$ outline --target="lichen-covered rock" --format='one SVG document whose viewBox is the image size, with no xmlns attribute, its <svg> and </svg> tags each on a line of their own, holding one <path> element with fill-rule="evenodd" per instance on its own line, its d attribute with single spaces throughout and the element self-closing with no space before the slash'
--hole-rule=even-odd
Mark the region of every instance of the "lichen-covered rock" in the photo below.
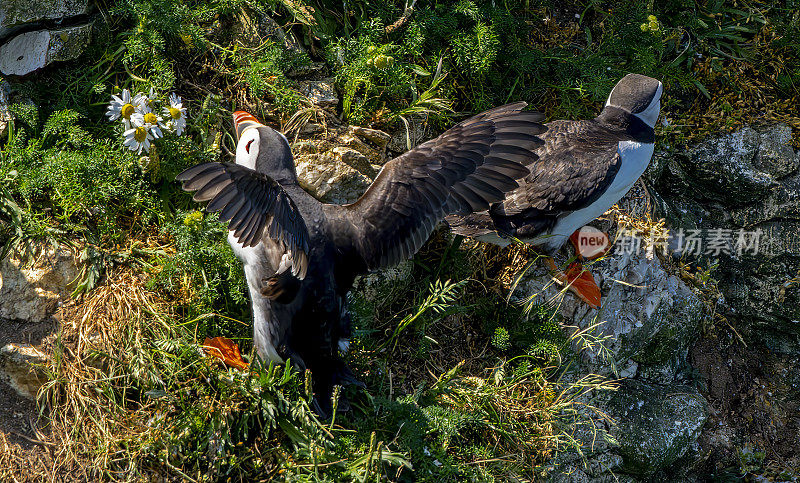
<svg viewBox="0 0 800 483">
<path fill-rule="evenodd" d="M 725 302 L 747 327 L 761 331 L 761 336 L 775 332 L 794 335 L 796 347 L 800 347 L 800 198 L 800 155 L 790 146 L 791 130 L 788 126 L 778 125 L 763 129 L 748 128 L 701 143 L 698 147 L 667 154 L 662 169 L 648 173 L 661 202 L 656 204 L 660 215 L 666 217 L 671 230 L 699 230 L 707 243 L 714 234 L 726 236 L 727 243 L 721 253 L 710 253 L 706 250 L 692 254 L 718 264 L 712 276 L 717 279 Z M 751 234 L 749 240 L 756 243 L 747 250 L 737 250 L 736 239 L 741 231 Z"/>
<path fill-rule="evenodd" d="M 370 178 L 374 179 L 378 171 L 370 164 L 370 160 L 360 152 L 347 146 L 337 146 L 330 151 L 337 159 Z"/>
<path fill-rule="evenodd" d="M 352 167 L 341 161 L 332 153 L 328 153 L 301 155 L 295 158 L 295 164 L 300 185 L 313 196 L 324 202 L 340 204 L 351 203 L 357 200 L 366 190 L 371 182 L 369 178 Z"/>
<path fill-rule="evenodd" d="M 616 423 L 611 433 L 619 445 L 616 450 L 623 458 L 623 471 L 637 475 L 649 475 L 667 467 L 684 455 L 697 439 L 708 416 L 707 402 L 697 390 L 688 386 L 672 385 L 665 386 L 648 384 L 633 380 L 625 380 L 606 406 L 607 410 Z"/>
<path fill-rule="evenodd" d="M 36 348 L 27 344 L 12 344 L 6 345 L 0 349 L 0 379 L 13 388 L 20 396 L 32 399 L 36 397 L 37 392 L 46 379 L 42 369 L 35 365 L 47 363 L 47 356 Z"/>
<path fill-rule="evenodd" d="M 327 78 L 322 80 L 302 81 L 301 83 L 300 92 L 307 97 L 316 105 L 325 108 L 335 108 L 339 102 L 339 97 L 335 87 L 334 78 Z"/>
<path fill-rule="evenodd" d="M 369 159 L 370 164 L 383 165 L 387 160 L 387 156 L 386 149 L 391 137 L 390 135 L 380 130 L 367 128 L 359 126 L 348 126 L 347 132 L 338 137 L 337 143 L 344 145 L 359 152 Z"/>
<path fill-rule="evenodd" d="M 57 20 L 68 17 L 81 15 L 87 13 L 88 0 L 3 0 L 0 4 L 0 39 L 24 25 L 49 20 Z"/>
<path fill-rule="evenodd" d="M 78 271 L 71 253 L 67 251 L 59 251 L 55 253 L 49 253 L 40 257 L 33 267 L 23 267 L 19 260 L 10 259 L 0 261 L 0 318 L 28 321 L 34 323 L 45 321 L 55 312 L 59 302 L 68 296 L 67 285 L 77 277 Z"/>
<path fill-rule="evenodd" d="M 779 173 L 789 168 L 779 168 L 768 171 L 759 169 L 757 159 L 762 137 L 758 132 L 750 128 L 745 128 L 739 132 L 708 140 L 684 151 L 676 152 L 674 158 L 685 174 L 685 179 L 696 194 L 696 199 L 709 199 L 723 202 L 729 205 L 741 205 L 764 197 L 776 183 L 773 173 Z M 775 142 L 768 142 L 769 148 L 775 148 Z M 771 149 L 769 154 L 778 154 L 775 150 Z M 764 158 L 770 158 L 765 152 Z"/>
<path fill-rule="evenodd" d="M 386 160 L 386 146 L 390 135 L 378 130 L 352 126 L 348 126 L 341 129 L 329 139 L 316 142 L 297 143 L 294 147 L 296 168 L 300 185 L 315 197 L 325 202 L 341 204 L 354 202 L 364 193 L 378 173 L 381 166 Z"/>
<path fill-rule="evenodd" d="M 355 297 L 359 297 L 371 301 L 375 301 L 379 299 L 383 293 L 390 291 L 408 280 L 411 276 L 413 272 L 413 263 L 410 261 L 404 261 L 393 267 L 370 273 L 356 278 L 353 288 L 350 293 Z"/>
<path fill-rule="evenodd" d="M 559 310 L 573 331 L 583 330 L 600 323 L 593 333 L 593 337 L 608 337 L 602 350 L 596 345 L 586 347 L 582 353 L 593 370 L 608 375 L 615 367 L 627 377 L 633 377 L 645 366 L 657 366 L 659 371 L 650 373 L 657 382 L 671 382 L 682 365 L 673 363 L 676 356 L 683 360 L 692 339 L 697 334 L 703 315 L 703 308 L 699 297 L 680 279 L 664 270 L 658 258 L 641 251 L 615 253 L 592 264 L 591 271 L 602 292 L 602 307 L 597 311 L 553 283 L 551 277 L 543 269 L 523 281 L 515 296 L 520 298 L 536 296 L 544 303 L 557 304 Z M 580 346 L 582 338 L 575 341 Z"/>
<path fill-rule="evenodd" d="M 0 47 L 0 73 L 7 75 L 24 75 L 44 67 L 53 62 L 71 60 L 77 58 L 91 41 L 92 22 L 86 24 L 55 30 L 38 30 L 17 35 Z"/>
</svg>

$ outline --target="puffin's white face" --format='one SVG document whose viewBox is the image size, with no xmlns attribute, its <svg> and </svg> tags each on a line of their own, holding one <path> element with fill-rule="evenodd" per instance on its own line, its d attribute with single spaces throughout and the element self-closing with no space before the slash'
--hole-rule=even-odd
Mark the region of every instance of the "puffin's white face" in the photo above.
<svg viewBox="0 0 800 483">
<path fill-rule="evenodd" d="M 663 91 L 663 84 L 659 83 L 656 93 L 648 106 L 643 111 L 633 114 L 653 129 L 659 116 L 661 105 L 660 99 Z"/>
<path fill-rule="evenodd" d="M 256 160 L 259 154 L 260 140 L 260 133 L 258 129 L 253 127 L 245 129 L 238 141 L 236 153 L 236 164 L 244 166 L 256 170 Z"/>
</svg>

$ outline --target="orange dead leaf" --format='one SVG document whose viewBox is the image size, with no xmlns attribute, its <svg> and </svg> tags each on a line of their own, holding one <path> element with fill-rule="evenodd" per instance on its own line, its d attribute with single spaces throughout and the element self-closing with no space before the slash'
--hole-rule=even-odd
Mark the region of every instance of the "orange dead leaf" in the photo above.
<svg viewBox="0 0 800 483">
<path fill-rule="evenodd" d="M 217 358 L 223 361 L 227 365 L 242 370 L 246 370 L 249 364 L 243 360 L 240 350 L 237 344 L 230 340 L 224 337 L 217 337 L 213 338 L 206 338 L 203 343 L 203 350 L 209 355 Z"/>
</svg>

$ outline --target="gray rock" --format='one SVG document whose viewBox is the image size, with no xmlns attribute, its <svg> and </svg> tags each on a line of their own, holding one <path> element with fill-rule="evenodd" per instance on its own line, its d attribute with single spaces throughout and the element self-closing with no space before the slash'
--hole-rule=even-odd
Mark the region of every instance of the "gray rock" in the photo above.
<svg viewBox="0 0 800 483">
<path fill-rule="evenodd" d="M 703 307 L 699 298 L 682 280 L 664 270 L 657 257 L 650 256 L 643 250 L 630 253 L 613 254 L 592 264 L 591 271 L 601 289 L 603 299 L 600 311 L 593 309 L 554 283 L 544 269 L 523 280 L 513 298 L 541 297 L 541 302 L 557 305 L 572 333 L 586 330 L 599 323 L 591 333 L 591 338 L 606 338 L 603 349 L 584 336 L 573 340 L 580 351 L 592 370 L 610 376 L 616 368 L 629 376 L 642 371 L 644 366 L 658 366 L 657 372 L 651 372 L 658 382 L 669 383 L 682 368 L 672 363 L 676 354 L 685 355 L 691 340 L 697 335 L 703 315 Z"/>
<path fill-rule="evenodd" d="M 299 155 L 295 159 L 295 164 L 300 185 L 316 198 L 324 202 L 342 204 L 354 202 L 365 192 L 372 180 L 347 164 L 338 159 L 333 153 L 327 152 L 320 154 Z"/>
<path fill-rule="evenodd" d="M 616 426 L 610 431 L 620 446 L 616 450 L 623 458 L 623 471 L 636 475 L 649 475 L 667 467 L 684 455 L 697 439 L 708 416 L 707 402 L 697 390 L 688 386 L 672 385 L 662 386 L 648 384 L 632 380 L 625 380 L 607 405 L 610 416 L 616 420 Z"/>
<path fill-rule="evenodd" d="M 34 347 L 27 344 L 12 344 L 6 345 L 0 349 L 0 379 L 13 388 L 19 395 L 34 400 L 39 389 L 47 379 L 43 370 L 35 365 L 46 363 L 48 359 L 46 355 Z"/>
<path fill-rule="evenodd" d="M 372 302 L 379 301 L 383 294 L 390 292 L 398 286 L 407 282 L 413 274 L 413 263 L 410 261 L 404 261 L 396 266 L 357 277 L 354 283 L 354 288 L 350 291 L 350 296 Z"/>
<path fill-rule="evenodd" d="M 791 130 L 788 126 L 777 125 L 758 130 L 749 128 L 706 141 L 696 148 L 667 154 L 663 169 L 649 173 L 659 199 L 658 212 L 669 220 L 669 227 L 674 230 L 702 229 L 706 240 L 716 231 L 731 237 L 728 248 L 720 253 L 706 253 L 698 254 L 719 264 L 712 276 L 718 281 L 725 303 L 744 329 L 754 329 L 774 347 L 783 346 L 793 338 L 795 348 L 800 346 L 800 263 L 800 155 L 790 146 Z M 757 234 L 758 244 L 749 250 L 738 251 L 733 243 L 742 231 Z M 780 336 L 773 338 L 772 333 L 790 334 L 790 338 Z"/>
<path fill-rule="evenodd" d="M 370 164 L 370 160 L 360 152 L 349 147 L 345 146 L 338 146 L 329 151 L 332 153 L 342 162 L 372 179 L 377 175 L 377 170 Z"/>
<path fill-rule="evenodd" d="M 24 267 L 19 260 L 9 259 L 0 261 L 0 318 L 26 321 L 36 323 L 48 320 L 58 306 L 59 302 L 68 297 L 69 292 L 66 286 L 78 276 L 78 269 L 70 252 L 65 251 L 43 254 L 32 267 Z"/>
<path fill-rule="evenodd" d="M 295 163 L 300 184 L 315 197 L 326 202 L 342 204 L 354 202 L 366 191 L 382 165 L 386 160 L 386 146 L 390 136 L 382 131 L 355 126 L 348 126 L 339 130 L 333 138 L 316 142 L 296 143 L 293 147 L 295 154 Z"/>
<path fill-rule="evenodd" d="M 347 131 L 339 136 L 335 142 L 359 152 L 367 158 L 370 164 L 382 166 L 387 160 L 386 148 L 391 136 L 383 131 L 357 126 L 348 126 Z"/>
<path fill-rule="evenodd" d="M 91 39 L 92 23 L 90 23 L 58 30 L 41 30 L 19 34 L 0 47 L 0 73 L 7 75 L 24 75 L 44 67 L 53 62 L 71 60 L 78 57 L 89 43 Z"/>
<path fill-rule="evenodd" d="M 710 139 L 694 147 L 676 153 L 675 158 L 685 173 L 685 179 L 693 190 L 697 199 L 707 199 L 718 200 L 728 205 L 740 205 L 763 198 L 777 182 L 772 173 L 780 173 L 793 168 L 784 166 L 762 172 L 756 165 L 763 165 L 770 157 L 779 153 L 773 140 L 762 142 L 769 146 L 762 159 L 757 156 L 763 138 L 769 139 L 776 135 L 775 131 L 768 131 L 765 136 L 750 128 L 745 128 L 740 131 L 716 138 Z M 783 131 L 779 130 L 777 136 L 783 137 Z"/>
<path fill-rule="evenodd" d="M 300 81 L 300 93 L 306 96 L 317 106 L 325 108 L 334 108 L 338 106 L 339 100 L 338 94 L 335 88 L 335 81 L 332 77 L 320 80 L 304 81 Z"/>
<path fill-rule="evenodd" d="M 88 0 L 3 0 L 0 4 L 0 39 L 11 33 L 26 24 L 36 23 L 45 20 L 56 20 L 87 13 Z"/>
</svg>

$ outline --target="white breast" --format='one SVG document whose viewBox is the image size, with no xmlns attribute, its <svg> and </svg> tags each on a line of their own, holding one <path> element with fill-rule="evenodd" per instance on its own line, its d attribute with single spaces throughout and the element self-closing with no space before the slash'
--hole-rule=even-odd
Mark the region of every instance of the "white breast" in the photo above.
<svg viewBox="0 0 800 483">
<path fill-rule="evenodd" d="M 534 244 L 539 244 L 553 251 L 561 247 L 572 233 L 600 216 L 626 194 L 643 173 L 647 167 L 654 151 L 654 143 L 640 143 L 632 141 L 620 141 L 618 145 L 618 152 L 621 158 L 621 166 L 610 186 L 606 190 L 599 199 L 587 207 L 564 215 L 560 217 L 550 233 L 539 237 L 528 242 Z"/>
<path fill-rule="evenodd" d="M 269 300 L 260 293 L 261 280 L 267 275 L 265 271 L 266 256 L 263 243 L 259 243 L 254 247 L 244 247 L 233 237 L 233 232 L 229 232 L 227 239 L 235 254 L 243 263 L 252 306 L 254 323 L 254 344 L 262 360 L 270 360 L 283 364 L 283 360 L 278 354 L 274 342 L 274 335 L 270 329 L 269 313 L 270 314 Z"/>
</svg>

